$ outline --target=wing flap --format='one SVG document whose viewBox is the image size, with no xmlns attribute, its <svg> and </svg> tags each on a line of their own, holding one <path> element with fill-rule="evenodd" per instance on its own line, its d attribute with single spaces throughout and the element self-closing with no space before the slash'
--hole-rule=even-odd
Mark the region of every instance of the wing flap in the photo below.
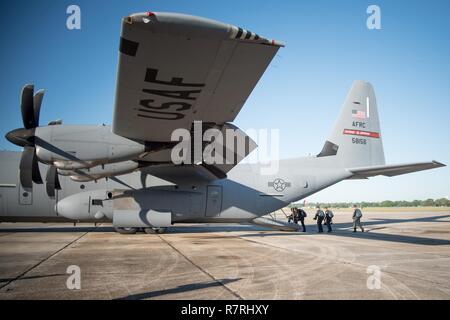
<svg viewBox="0 0 450 320">
<path fill-rule="evenodd" d="M 382 175 L 390 177 L 409 173 L 426 170 L 437 168 L 445 166 L 446 165 L 436 161 L 432 161 L 430 162 L 424 162 L 414 163 L 395 165 L 383 165 L 377 166 L 348 169 L 351 173 L 355 174 L 348 179 L 364 179 L 375 176 Z"/>
<path fill-rule="evenodd" d="M 159 165 L 154 165 L 146 167 L 140 169 L 141 171 L 141 180 L 145 181 L 147 174 L 169 182 L 176 184 L 190 183 L 198 181 L 203 181 L 203 182 L 215 180 L 224 178 L 221 174 L 218 174 L 212 170 L 202 165 L 189 165 L 177 166 L 170 164 L 163 164 Z"/>
</svg>

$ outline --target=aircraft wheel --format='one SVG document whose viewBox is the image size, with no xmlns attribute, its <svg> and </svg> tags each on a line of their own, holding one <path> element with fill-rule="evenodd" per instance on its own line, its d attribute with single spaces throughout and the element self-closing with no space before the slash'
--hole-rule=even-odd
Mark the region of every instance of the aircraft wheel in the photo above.
<svg viewBox="0 0 450 320">
<path fill-rule="evenodd" d="M 167 228 L 163 227 L 159 227 L 161 228 L 145 228 L 144 231 L 148 234 L 161 234 L 165 233 Z"/>
<path fill-rule="evenodd" d="M 126 228 L 122 227 L 115 227 L 115 231 L 121 234 L 135 234 L 137 232 L 137 228 L 131 227 Z"/>
</svg>

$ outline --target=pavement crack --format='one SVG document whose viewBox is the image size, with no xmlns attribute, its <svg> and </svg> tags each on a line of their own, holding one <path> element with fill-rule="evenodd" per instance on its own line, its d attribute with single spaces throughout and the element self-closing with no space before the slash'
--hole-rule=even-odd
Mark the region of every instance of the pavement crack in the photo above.
<svg viewBox="0 0 450 320">
<path fill-rule="evenodd" d="M 240 300 L 244 300 L 242 296 L 241 296 L 236 292 L 230 288 L 224 283 L 220 280 L 214 277 L 214 276 L 192 260 L 184 254 L 171 243 L 165 239 L 160 235 L 157 235 L 160 239 L 174 250 L 183 257 L 190 263 L 201 271 L 214 281 L 218 283 L 222 286 L 229 292 L 238 299 Z"/>
<path fill-rule="evenodd" d="M 94 230 L 98 226 L 95 226 L 81 235 L 75 239 L 54 252 L 50 255 L 34 265 L 23 272 L 16 277 L 12 279 L 9 280 L 9 281 L 2 285 L 0 285 L 0 290 L 6 287 L 12 283 L 20 279 L 33 270 L 45 262 L 49 260 L 68 247 L 78 241 L 90 232 Z"/>
</svg>

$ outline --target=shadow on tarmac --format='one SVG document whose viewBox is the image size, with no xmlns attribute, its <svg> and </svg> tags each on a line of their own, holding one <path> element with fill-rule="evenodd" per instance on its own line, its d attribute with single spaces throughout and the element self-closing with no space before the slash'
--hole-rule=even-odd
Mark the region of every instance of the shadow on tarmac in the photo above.
<svg viewBox="0 0 450 320">
<path fill-rule="evenodd" d="M 374 218 L 366 221 L 362 221 L 363 226 L 368 232 L 360 233 L 362 232 L 352 233 L 352 222 L 344 223 L 334 223 L 332 226 L 334 231 L 331 233 L 324 232 L 323 235 L 337 236 L 373 240 L 394 242 L 425 245 L 450 245 L 450 240 L 439 239 L 404 235 L 372 232 L 375 230 L 380 230 L 386 228 L 384 225 L 414 222 L 418 222 L 449 223 L 449 221 L 439 221 L 442 219 L 450 218 L 450 214 L 442 215 L 404 219 L 387 218 L 382 219 Z M 307 232 L 282 232 L 272 229 L 250 224 L 201 224 L 195 225 L 193 224 L 188 226 L 181 225 L 168 229 L 167 233 L 172 234 L 189 234 L 229 232 L 249 232 L 247 233 L 236 235 L 243 238 L 248 237 L 263 237 L 296 235 L 309 236 L 316 234 L 317 228 L 315 224 L 307 224 Z M 51 226 L 45 227 L 35 226 L 37 227 L 25 227 L 13 228 L 15 227 L 0 228 L 0 233 L 45 233 L 74 232 L 116 232 L 112 226 L 100 226 L 96 227 L 92 226 L 66 227 Z"/>
<path fill-rule="evenodd" d="M 163 296 L 170 294 L 185 293 L 185 292 L 199 290 L 207 288 L 216 287 L 220 287 L 225 285 L 231 283 L 241 280 L 241 278 L 237 278 L 235 279 L 225 279 L 221 280 L 204 282 L 200 283 L 195 283 L 183 285 L 168 289 L 153 291 L 143 293 L 135 294 L 120 298 L 114 300 L 140 300 Z"/>
<path fill-rule="evenodd" d="M 62 273 L 64 274 L 59 274 L 43 275 L 29 276 L 10 278 L 0 278 L 0 284 L 6 282 L 18 281 L 25 280 L 33 279 L 48 278 L 53 277 L 68 276 L 68 274 Z"/>
</svg>

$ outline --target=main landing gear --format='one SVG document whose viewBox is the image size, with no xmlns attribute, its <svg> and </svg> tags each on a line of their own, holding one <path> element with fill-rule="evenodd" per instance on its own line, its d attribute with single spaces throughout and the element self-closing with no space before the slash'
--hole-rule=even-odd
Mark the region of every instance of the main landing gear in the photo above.
<svg viewBox="0 0 450 320">
<path fill-rule="evenodd" d="M 144 228 L 144 232 L 148 234 L 162 234 L 166 232 L 167 228 L 163 227 L 158 227 L 160 228 Z"/>
<path fill-rule="evenodd" d="M 155 228 L 145 228 L 125 227 L 115 227 L 115 231 L 121 234 L 135 234 L 139 231 L 143 231 L 148 234 L 162 234 L 166 232 L 167 228 L 163 227 Z"/>
</svg>

